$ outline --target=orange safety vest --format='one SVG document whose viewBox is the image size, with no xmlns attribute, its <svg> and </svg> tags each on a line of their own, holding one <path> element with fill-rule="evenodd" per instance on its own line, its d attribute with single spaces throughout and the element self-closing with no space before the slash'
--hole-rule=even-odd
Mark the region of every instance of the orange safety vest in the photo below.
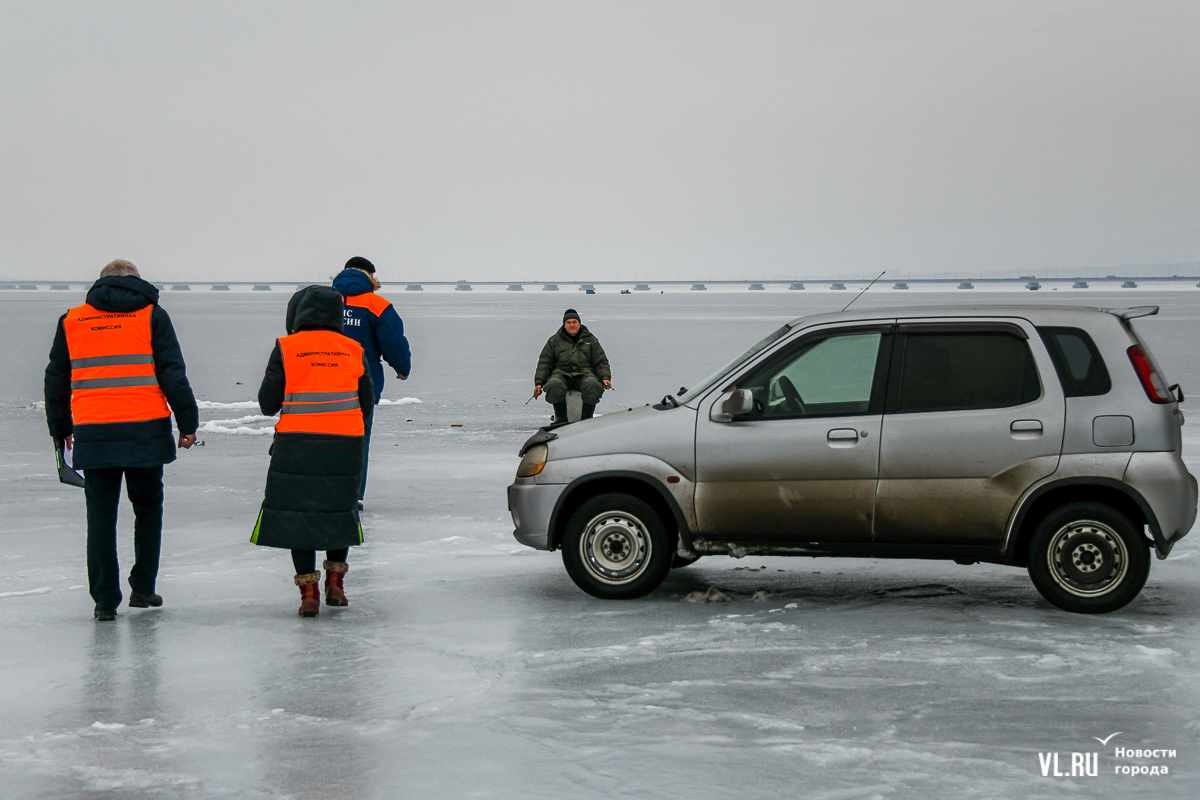
<svg viewBox="0 0 1200 800">
<path fill-rule="evenodd" d="M 364 435 L 364 418 L 358 395 L 358 383 L 363 374 L 363 349 L 354 339 L 330 331 L 314 330 L 299 332 L 278 340 L 284 364 L 285 380 L 284 400 L 275 430 L 280 433 L 302 432 L 358 436 Z"/>
<path fill-rule="evenodd" d="M 155 374 L 151 332 L 152 304 L 132 313 L 105 312 L 86 304 L 69 310 L 63 322 L 71 365 L 71 407 L 73 424 L 140 422 L 169 417 L 171 412 Z"/>
</svg>

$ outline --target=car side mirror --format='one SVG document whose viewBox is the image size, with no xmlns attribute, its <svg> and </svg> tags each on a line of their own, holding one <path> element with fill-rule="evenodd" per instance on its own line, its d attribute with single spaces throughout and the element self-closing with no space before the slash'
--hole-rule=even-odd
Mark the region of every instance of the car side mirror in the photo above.
<svg viewBox="0 0 1200 800">
<path fill-rule="evenodd" d="M 752 392 L 747 389 L 740 389 L 732 392 L 720 402 L 714 403 L 710 418 L 713 422 L 731 422 L 735 416 L 748 413 L 754 409 L 754 400 Z"/>
</svg>

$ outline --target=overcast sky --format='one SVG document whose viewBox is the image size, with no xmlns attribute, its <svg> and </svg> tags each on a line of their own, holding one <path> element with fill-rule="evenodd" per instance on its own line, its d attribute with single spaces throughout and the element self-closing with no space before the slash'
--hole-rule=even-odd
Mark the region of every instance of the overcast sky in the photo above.
<svg viewBox="0 0 1200 800">
<path fill-rule="evenodd" d="M 581 2 L 239 3 L 0 2 L 0 277 L 91 278 L 110 258 L 129 257 L 152 279 L 321 279 L 352 255 L 366 255 L 391 280 L 859 277 L 887 269 L 893 274 L 1024 274 L 1113 264 L 1200 261 L 1200 2 L 916 2 Z"/>
</svg>

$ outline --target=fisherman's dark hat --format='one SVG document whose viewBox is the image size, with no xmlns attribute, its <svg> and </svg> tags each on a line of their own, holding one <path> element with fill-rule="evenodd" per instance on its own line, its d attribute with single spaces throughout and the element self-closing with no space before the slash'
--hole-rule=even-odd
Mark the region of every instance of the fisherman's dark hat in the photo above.
<svg viewBox="0 0 1200 800">
<path fill-rule="evenodd" d="M 375 267 L 372 262 L 365 258 L 360 256 L 356 256 L 349 259 L 345 265 L 345 269 L 355 269 L 360 270 L 372 275 L 376 272 Z"/>
<path fill-rule="evenodd" d="M 568 320 L 572 319 L 580 321 L 580 317 L 577 311 L 572 308 L 568 308 L 564 314 L 563 319 L 564 324 Z"/>
</svg>

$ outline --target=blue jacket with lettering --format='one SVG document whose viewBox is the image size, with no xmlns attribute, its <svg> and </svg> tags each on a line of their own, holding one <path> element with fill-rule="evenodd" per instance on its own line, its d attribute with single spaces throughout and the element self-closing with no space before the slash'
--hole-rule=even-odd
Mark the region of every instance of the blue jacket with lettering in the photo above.
<svg viewBox="0 0 1200 800">
<path fill-rule="evenodd" d="M 374 293 L 371 279 L 362 271 L 346 268 L 335 277 L 332 286 L 345 297 L 345 322 L 343 332 L 361 345 L 370 368 L 376 403 L 381 399 L 384 379 L 381 357 L 397 372 L 407 376 L 411 369 L 411 355 L 402 320 L 390 302 Z"/>
</svg>

